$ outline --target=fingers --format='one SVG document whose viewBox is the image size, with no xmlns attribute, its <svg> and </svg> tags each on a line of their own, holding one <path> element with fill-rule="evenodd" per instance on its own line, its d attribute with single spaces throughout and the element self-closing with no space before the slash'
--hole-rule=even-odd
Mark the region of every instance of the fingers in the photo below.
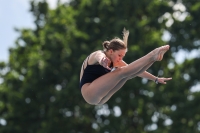
<svg viewBox="0 0 200 133">
<path fill-rule="evenodd" d="M 167 82 L 163 81 L 159 82 L 159 83 L 163 84 L 167 84 Z"/>
<path fill-rule="evenodd" d="M 159 83 L 163 84 L 167 84 L 168 83 L 164 81 L 168 81 L 172 79 L 173 78 L 160 78 L 158 79 Z"/>
<path fill-rule="evenodd" d="M 173 78 L 164 78 L 164 81 L 168 81 L 172 79 Z"/>
</svg>

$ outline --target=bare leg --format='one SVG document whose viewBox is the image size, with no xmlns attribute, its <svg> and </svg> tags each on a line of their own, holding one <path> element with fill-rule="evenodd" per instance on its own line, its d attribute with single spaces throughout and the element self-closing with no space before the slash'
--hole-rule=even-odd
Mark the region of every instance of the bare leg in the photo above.
<svg viewBox="0 0 200 133">
<path fill-rule="evenodd" d="M 100 102 L 96 105 L 101 105 L 105 103 L 110 99 L 112 95 L 118 91 L 126 82 L 129 78 L 125 78 L 121 80 L 113 89 L 109 91 L 107 95 L 100 100 Z"/>
<path fill-rule="evenodd" d="M 109 91 L 107 95 L 101 99 L 101 101 L 97 104 L 100 105 L 106 103 L 111 97 L 111 96 L 119 90 L 126 82 L 128 80 L 131 78 L 133 78 L 137 76 L 139 74 L 145 71 L 153 64 L 153 62 L 147 65 L 139 72 L 138 73 L 138 74 L 134 75 L 132 75 L 129 77 L 122 79 L 113 89 Z"/>
<path fill-rule="evenodd" d="M 97 105 L 102 99 L 104 97 L 108 94 L 108 92 L 112 90 L 122 79 L 127 78 L 131 76 L 136 76 L 140 73 L 145 71 L 144 66 L 146 66 L 151 63 L 155 61 L 162 60 L 164 54 L 169 48 L 169 46 L 168 45 L 156 49 L 151 52 L 143 57 L 129 64 L 129 65 L 122 68 L 118 68 L 118 69 L 112 72 L 102 76 L 95 80 L 91 83 L 84 84 L 81 90 L 84 98 L 88 103 Z"/>
</svg>

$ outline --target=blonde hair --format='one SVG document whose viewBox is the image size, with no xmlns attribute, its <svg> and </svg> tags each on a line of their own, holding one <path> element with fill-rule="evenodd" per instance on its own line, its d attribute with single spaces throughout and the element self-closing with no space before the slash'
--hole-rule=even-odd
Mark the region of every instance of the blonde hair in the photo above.
<svg viewBox="0 0 200 133">
<path fill-rule="evenodd" d="M 105 51 L 112 49 L 114 52 L 116 50 L 127 49 L 128 40 L 129 32 L 129 31 L 124 28 L 123 33 L 122 31 L 123 35 L 123 40 L 122 40 L 119 38 L 115 38 L 109 41 L 104 41 L 102 45 L 103 45 L 104 52 Z"/>
</svg>

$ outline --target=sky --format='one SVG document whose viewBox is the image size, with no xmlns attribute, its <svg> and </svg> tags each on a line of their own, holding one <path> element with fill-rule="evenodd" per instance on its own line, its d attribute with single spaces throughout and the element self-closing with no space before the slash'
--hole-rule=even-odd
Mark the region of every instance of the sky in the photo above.
<svg viewBox="0 0 200 133">
<path fill-rule="evenodd" d="M 0 30 L 1 28 L 0 37 L 0 61 L 7 61 L 8 59 L 9 53 L 8 51 L 9 47 L 13 47 L 14 46 L 14 42 L 19 34 L 16 32 L 14 30 L 15 27 L 19 28 L 28 27 L 33 27 L 33 18 L 29 12 L 28 14 L 29 6 L 30 8 L 28 1 L 26 0 L 1 0 L 0 9 Z"/>
<path fill-rule="evenodd" d="M 0 0 L 1 1 L 0 8 L 0 30 L 1 28 L 0 35 L 0 62 L 3 61 L 7 62 L 9 57 L 9 48 L 14 47 L 15 45 L 15 41 L 19 35 L 14 29 L 16 28 L 20 29 L 25 28 L 34 28 L 33 19 L 33 17 L 31 13 L 29 12 L 30 8 L 30 1 L 28 0 Z M 49 4 L 50 8 L 55 8 L 57 3 L 57 0 L 47 0 L 47 1 Z M 66 2 L 68 0 L 59 0 L 62 2 Z M 39 0 L 34 0 L 37 1 L 41 1 Z"/>
</svg>

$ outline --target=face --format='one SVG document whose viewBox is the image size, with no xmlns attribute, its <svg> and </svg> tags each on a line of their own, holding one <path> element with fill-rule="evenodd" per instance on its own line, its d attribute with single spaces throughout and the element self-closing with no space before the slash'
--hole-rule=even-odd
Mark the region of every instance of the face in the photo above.
<svg viewBox="0 0 200 133">
<path fill-rule="evenodd" d="M 118 50 L 114 51 L 111 49 L 110 52 L 110 58 L 111 60 L 114 64 L 120 62 L 122 60 L 123 60 L 124 57 L 127 51 L 127 49 Z"/>
</svg>

